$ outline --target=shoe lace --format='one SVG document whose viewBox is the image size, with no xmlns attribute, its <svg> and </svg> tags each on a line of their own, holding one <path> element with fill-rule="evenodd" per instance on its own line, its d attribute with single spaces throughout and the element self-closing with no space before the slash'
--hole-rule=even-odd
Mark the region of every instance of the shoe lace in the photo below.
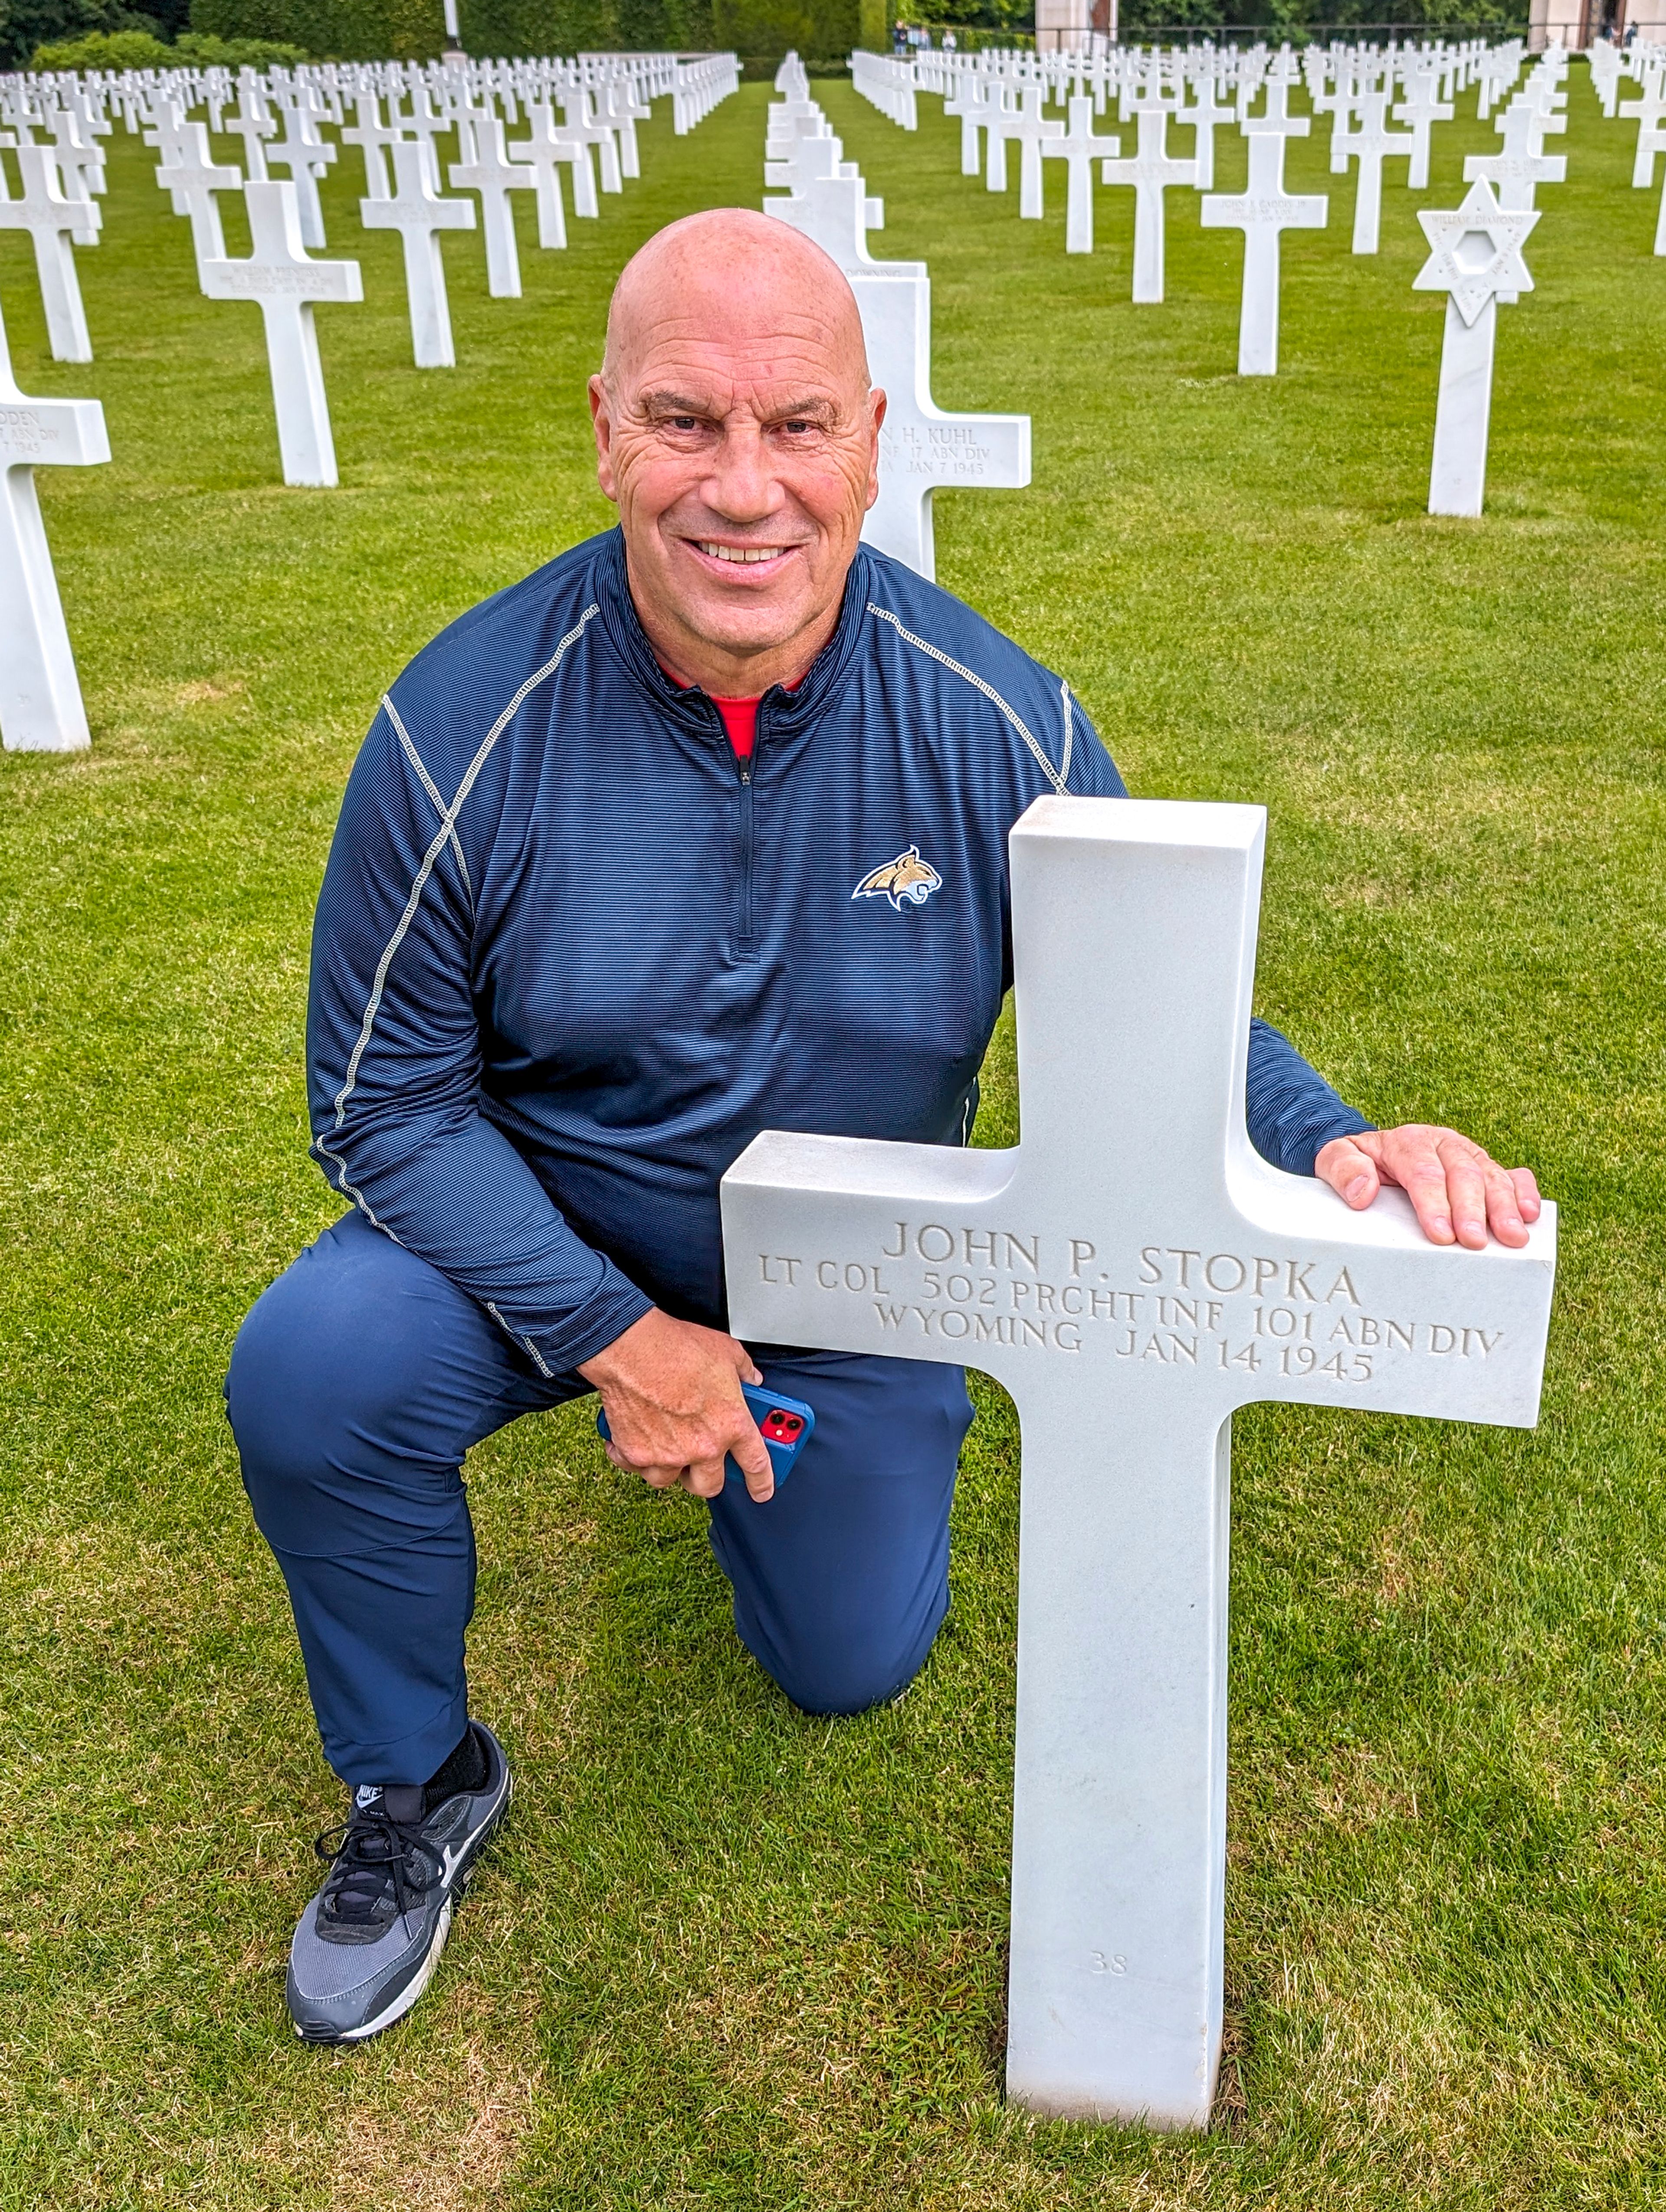
<svg viewBox="0 0 1666 2212">
<path fill-rule="evenodd" d="M 357 1810 L 350 1820 L 314 1838 L 313 1853 L 333 1869 L 325 1888 L 332 1915 L 339 1922 L 365 1923 L 372 1918 L 391 1884 L 398 1912 L 404 1913 L 431 1887 L 438 1872 L 424 1847 L 419 1823 L 397 1821 L 380 1805 Z"/>
</svg>

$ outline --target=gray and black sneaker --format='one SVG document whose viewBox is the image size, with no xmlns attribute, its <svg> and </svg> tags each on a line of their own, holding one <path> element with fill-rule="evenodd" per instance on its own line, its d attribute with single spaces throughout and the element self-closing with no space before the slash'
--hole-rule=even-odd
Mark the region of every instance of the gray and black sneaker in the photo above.
<svg viewBox="0 0 1666 2212">
<path fill-rule="evenodd" d="M 454 1905 L 508 1804 L 513 1783 L 502 1747 L 489 1730 L 476 1721 L 470 1725 L 478 1752 L 469 1762 L 477 1772 L 483 1754 L 485 1780 L 440 1794 L 446 1770 L 428 1786 L 359 1788 L 349 1821 L 318 1838 L 313 1849 L 331 1868 L 328 1878 L 301 1917 L 292 1941 L 286 1995 L 296 2033 L 308 2041 L 333 2044 L 369 2039 L 398 2021 L 416 2003 L 432 1978 L 450 1928 Z"/>
</svg>

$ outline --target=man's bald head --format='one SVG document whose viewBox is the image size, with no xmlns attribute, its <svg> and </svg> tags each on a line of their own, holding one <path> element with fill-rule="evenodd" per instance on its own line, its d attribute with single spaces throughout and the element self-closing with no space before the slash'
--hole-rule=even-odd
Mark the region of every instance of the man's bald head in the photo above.
<svg viewBox="0 0 1666 2212">
<path fill-rule="evenodd" d="M 721 210 L 685 217 L 649 239 L 621 273 L 611 305 L 603 369 L 590 385 L 602 491 L 618 504 L 633 601 L 660 660 L 673 675 L 718 696 L 749 696 L 801 675 L 834 628 L 866 512 L 875 496 L 884 393 L 871 391 L 860 313 L 848 281 L 822 249 L 783 222 L 753 210 Z"/>
<path fill-rule="evenodd" d="M 611 389 L 641 353 L 645 337 L 680 331 L 729 341 L 776 337 L 799 330 L 820 345 L 829 367 L 863 394 L 868 389 L 868 371 L 860 313 L 849 282 L 827 252 L 793 228 L 757 210 L 724 209 L 699 212 L 672 223 L 648 240 L 621 272 L 610 302 L 602 374 Z"/>
</svg>

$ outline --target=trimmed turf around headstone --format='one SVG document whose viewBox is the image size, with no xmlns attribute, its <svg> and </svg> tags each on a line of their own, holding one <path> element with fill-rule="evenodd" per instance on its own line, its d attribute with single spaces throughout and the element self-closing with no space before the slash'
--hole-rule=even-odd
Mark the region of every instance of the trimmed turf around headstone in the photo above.
<svg viewBox="0 0 1666 2212">
<path fill-rule="evenodd" d="M 1347 223 L 1284 241 L 1280 364 L 1274 378 L 1234 376 L 1242 246 L 1170 196 L 1166 305 L 1130 305 L 1131 195 L 1101 194 L 1097 252 L 1065 255 L 1062 179 L 1041 223 L 959 174 L 958 126 L 921 100 L 905 136 L 844 88 L 815 87 L 887 224 L 870 242 L 930 260 L 934 385 L 951 410 L 1023 409 L 1035 418 L 1029 490 L 939 497 L 938 573 L 1069 677 L 1140 794 L 1254 800 L 1270 808 L 1258 999 L 1377 1119 L 1441 1114 L 1529 1160 L 1562 1205 L 1562 1272 L 1537 1435 L 1259 1407 L 1235 1431 L 1227 2060 L 1216 2131 L 1206 2139 L 1079 2130 L 1004 2109 L 999 2097 L 1012 1711 L 1015 1426 L 983 1388 L 956 1519 L 957 1601 L 921 1680 L 893 1709 L 832 1726 L 796 1716 L 743 1657 L 692 1502 L 648 1493 L 604 1465 L 586 1407 L 522 1424 L 471 1468 L 483 1563 L 472 1677 L 482 1714 L 503 1730 L 520 1779 L 515 1814 L 460 1915 L 439 1981 L 406 2026 L 362 2051 L 298 2046 L 281 2002 L 283 1954 L 314 1873 L 310 1836 L 337 1817 L 275 1569 L 252 1534 L 217 1389 L 234 1330 L 257 1290 L 335 1210 L 305 1155 L 301 1027 L 311 906 L 343 779 L 381 683 L 447 618 L 604 521 L 582 400 L 625 254 L 662 221 L 763 193 L 763 87 L 674 140 L 663 104 L 642 135 L 643 176 L 558 255 L 533 246 L 534 210 L 519 208 L 525 297 L 486 299 L 478 234 L 447 241 L 459 368 L 412 367 L 398 240 L 359 228 L 357 158 L 323 185 L 330 255 L 363 264 L 363 307 L 319 317 L 341 487 L 286 491 L 280 483 L 264 349 L 255 319 L 204 300 L 153 158 L 118 131 L 102 245 L 79 258 L 95 360 L 55 366 L 27 240 L 0 235 L 0 277 L 20 383 L 104 404 L 113 459 L 42 477 L 46 520 L 94 735 L 76 758 L 3 762 L 5 1490 L 0 1663 L 0 2206 L 758 2208 L 758 2212 L 1642 2206 L 1666 2187 L 1659 611 L 1666 522 L 1666 269 L 1651 258 L 1656 196 L 1629 190 L 1633 128 L 1602 123 L 1582 67 L 1572 77 L 1568 184 L 1541 191 L 1533 276 L 1499 333 L 1487 512 L 1478 523 L 1425 514 L 1444 300 L 1415 292 L 1419 206 L 1455 206 L 1464 154 L 1497 145 L 1472 119 L 1436 127 L 1430 194 L 1385 189 L 1381 253 L 1347 252 Z M 980 1136 L 1012 1142 L 1010 1061 L 998 1045 Z M 1291 145 L 1289 188 L 1327 192 L 1326 131 Z M 1243 142 L 1223 132 L 1215 186 L 1240 191 Z"/>
</svg>

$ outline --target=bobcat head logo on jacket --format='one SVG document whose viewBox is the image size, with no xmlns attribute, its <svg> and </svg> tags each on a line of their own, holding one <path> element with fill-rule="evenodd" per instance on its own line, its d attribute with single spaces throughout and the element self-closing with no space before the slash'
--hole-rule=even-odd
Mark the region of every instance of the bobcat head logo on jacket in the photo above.
<svg viewBox="0 0 1666 2212">
<path fill-rule="evenodd" d="M 943 880 L 936 870 L 921 857 L 917 846 L 911 845 L 894 859 L 873 870 L 860 881 L 851 895 L 853 900 L 885 896 L 894 910 L 901 911 L 903 902 L 919 908 L 940 887 Z"/>
</svg>

